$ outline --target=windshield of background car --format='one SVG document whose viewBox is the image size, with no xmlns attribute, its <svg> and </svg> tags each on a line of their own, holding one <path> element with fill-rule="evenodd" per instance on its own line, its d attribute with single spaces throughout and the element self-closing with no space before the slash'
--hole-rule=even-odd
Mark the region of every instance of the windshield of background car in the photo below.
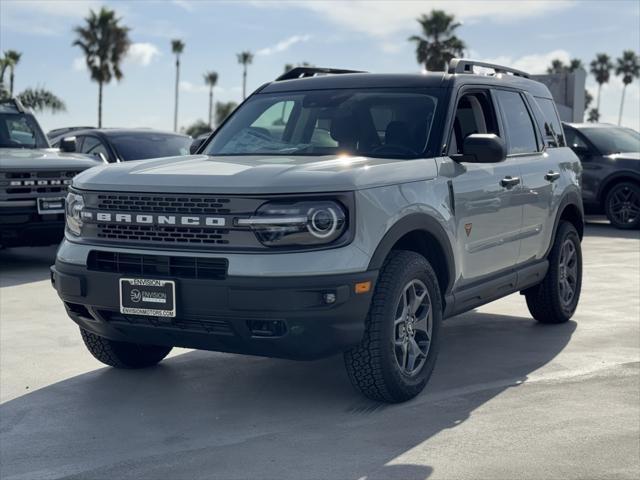
<svg viewBox="0 0 640 480">
<path fill-rule="evenodd" d="M 375 157 L 414 158 L 422 156 L 428 144 L 442 89 L 398 89 L 347 89 L 302 91 L 255 95 L 242 105 L 218 131 L 202 153 L 210 155 L 266 155 L 273 156 L 350 154 Z"/>
<path fill-rule="evenodd" d="M 124 161 L 188 155 L 192 139 L 186 136 L 162 134 L 139 133 L 141 134 L 123 134 L 113 135 L 109 137 L 111 142 L 121 157 Z"/>
<path fill-rule="evenodd" d="M 30 115 L 9 113 L 0 113 L 0 148 L 25 148 L 29 149 L 40 148 L 50 148 L 36 121 Z"/>
<path fill-rule="evenodd" d="M 640 152 L 640 134 L 632 130 L 624 128 L 585 128 L 580 130 L 596 147 L 603 155 L 618 153 L 625 153 Z"/>
</svg>

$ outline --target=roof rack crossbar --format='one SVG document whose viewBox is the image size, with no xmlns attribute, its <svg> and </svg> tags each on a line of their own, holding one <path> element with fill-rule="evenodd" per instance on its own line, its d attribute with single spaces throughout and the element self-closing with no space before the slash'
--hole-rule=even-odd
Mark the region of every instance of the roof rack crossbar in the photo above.
<svg viewBox="0 0 640 480">
<path fill-rule="evenodd" d="M 295 67 L 277 78 L 276 81 L 313 77 L 320 74 L 338 74 L 361 73 L 367 73 L 362 71 L 340 69 L 313 67 Z"/>
<path fill-rule="evenodd" d="M 500 65 L 463 58 L 453 58 L 449 64 L 448 73 L 453 74 L 460 74 L 464 73 L 469 74 L 474 74 L 473 67 L 480 67 L 493 69 L 496 74 L 501 73 L 506 73 L 525 78 L 529 78 L 530 77 L 529 73 L 512 68 Z"/>
<path fill-rule="evenodd" d="M 11 104 L 13 104 L 17 110 L 21 113 L 25 113 L 27 111 L 26 110 L 21 101 L 16 97 L 11 97 L 4 99 L 0 100 L 0 103 Z"/>
</svg>

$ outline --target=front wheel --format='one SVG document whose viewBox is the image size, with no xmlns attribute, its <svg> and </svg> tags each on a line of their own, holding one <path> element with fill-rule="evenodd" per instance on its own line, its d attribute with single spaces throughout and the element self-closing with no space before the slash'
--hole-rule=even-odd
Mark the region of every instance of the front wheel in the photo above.
<svg viewBox="0 0 640 480">
<path fill-rule="evenodd" d="M 393 251 L 382 268 L 375 290 L 366 324 L 366 330 L 360 345 L 345 352 L 345 365 L 352 384 L 366 396 L 374 400 L 395 403 L 411 399 L 423 390 L 431 375 L 435 365 L 439 344 L 439 331 L 442 318 L 442 304 L 437 277 L 428 261 L 419 254 L 408 251 Z"/>
<path fill-rule="evenodd" d="M 607 217 L 613 226 L 620 229 L 636 229 L 640 227 L 640 186 L 630 182 L 622 182 L 612 187 L 605 197 L 605 212 Z"/>
<path fill-rule="evenodd" d="M 562 221 L 558 226 L 554 243 L 548 258 L 549 264 L 548 271 L 542 283 L 523 292 L 525 295 L 528 308 L 532 316 L 541 323 L 563 323 L 569 320 L 576 310 L 581 292 L 582 276 L 582 259 L 580 238 L 576 229 L 570 222 Z"/>
<path fill-rule="evenodd" d="M 111 340 L 99 336 L 86 330 L 81 328 L 81 335 L 86 347 L 93 356 L 101 362 L 107 365 L 118 368 L 132 369 L 148 367 L 158 363 L 167 356 L 173 347 L 130 343 Z"/>
</svg>

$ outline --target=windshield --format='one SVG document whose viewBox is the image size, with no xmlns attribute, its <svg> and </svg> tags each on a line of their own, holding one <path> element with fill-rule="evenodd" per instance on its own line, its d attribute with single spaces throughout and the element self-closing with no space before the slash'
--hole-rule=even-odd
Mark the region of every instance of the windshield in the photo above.
<svg viewBox="0 0 640 480">
<path fill-rule="evenodd" d="M 440 91 L 436 89 L 409 90 L 403 89 L 368 89 L 362 90 L 342 89 L 270 94 L 259 94 L 252 97 L 221 127 L 203 153 L 211 155 L 267 155 L 272 156 L 353 154 L 376 157 L 414 158 L 422 155 L 427 145 Z"/>
<path fill-rule="evenodd" d="M 115 148 L 123 160 L 136 160 L 174 156 L 179 156 L 188 155 L 192 139 L 188 136 L 165 134 L 138 133 L 132 134 L 113 135 L 110 139 Z"/>
<path fill-rule="evenodd" d="M 580 130 L 595 146 L 602 154 L 606 155 L 616 153 L 621 153 L 640 152 L 640 134 L 630 129 L 624 128 L 585 128 Z"/>
<path fill-rule="evenodd" d="M 26 148 L 30 149 L 41 148 L 50 148 L 35 119 L 30 115 L 19 113 L 0 113 L 0 148 Z"/>
</svg>

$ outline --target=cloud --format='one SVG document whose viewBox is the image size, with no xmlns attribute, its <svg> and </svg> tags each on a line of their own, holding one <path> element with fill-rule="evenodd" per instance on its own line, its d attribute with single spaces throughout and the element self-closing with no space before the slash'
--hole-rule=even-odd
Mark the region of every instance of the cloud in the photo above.
<svg viewBox="0 0 640 480">
<path fill-rule="evenodd" d="M 126 58 L 127 61 L 133 64 L 141 66 L 147 66 L 152 63 L 155 59 L 161 55 L 161 53 L 157 46 L 151 43 L 145 42 L 140 43 L 132 43 L 129 48 Z"/>
<path fill-rule="evenodd" d="M 272 46 L 261 49 L 256 52 L 256 54 L 262 56 L 266 56 L 285 51 L 294 45 L 300 43 L 308 41 L 312 37 L 309 35 L 294 35 L 284 40 L 283 40 Z"/>
<path fill-rule="evenodd" d="M 180 91 L 183 91 L 189 93 L 197 93 L 208 92 L 208 86 L 201 84 L 195 84 L 191 82 L 187 81 L 180 81 L 179 86 Z"/>
<path fill-rule="evenodd" d="M 559 59 L 568 64 L 572 56 L 566 50 L 558 49 L 545 53 L 541 53 L 531 54 L 516 58 L 504 55 L 492 58 L 483 58 L 478 55 L 472 57 L 482 61 L 507 66 L 533 74 L 543 74 L 554 59 Z"/>
<path fill-rule="evenodd" d="M 395 33 L 404 31 L 416 26 L 415 18 L 433 9 L 441 9 L 455 15 L 458 20 L 467 21 L 489 20 L 499 22 L 506 22 L 523 18 L 528 18 L 546 13 L 563 10 L 575 4 L 574 0 L 539 0 L 521 1 L 512 6 L 501 0 L 483 1 L 456 1 L 444 0 L 422 1 L 401 0 L 393 1 L 356 0 L 339 2 L 328 0 L 308 0 L 304 1 L 252 1 L 252 5 L 260 7 L 285 8 L 293 7 L 311 10 L 320 14 L 331 21 L 352 31 L 364 33 L 377 37 L 385 37 Z"/>
<path fill-rule="evenodd" d="M 193 12 L 194 8 L 193 4 L 190 2 L 186 0 L 172 0 L 172 2 L 171 3 L 188 12 Z"/>
</svg>

